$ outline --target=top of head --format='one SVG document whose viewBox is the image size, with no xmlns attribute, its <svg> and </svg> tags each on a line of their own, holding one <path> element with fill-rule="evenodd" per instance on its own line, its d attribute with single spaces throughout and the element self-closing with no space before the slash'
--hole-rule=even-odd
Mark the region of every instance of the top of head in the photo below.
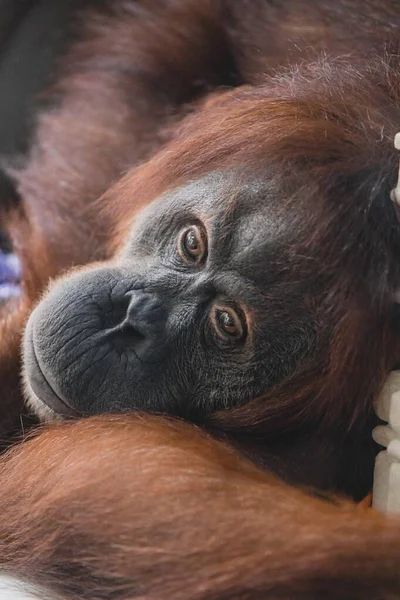
<svg viewBox="0 0 400 600">
<path fill-rule="evenodd" d="M 186 122 L 176 140 L 147 164 L 123 179 L 106 197 L 119 222 L 118 249 L 114 259 L 103 266 L 84 270 L 57 283 L 32 314 L 25 335 L 25 373 L 30 399 L 38 397 L 55 412 L 66 415 L 136 408 L 169 412 L 198 420 L 218 409 L 239 406 L 262 394 L 264 410 L 283 411 L 272 399 L 287 396 L 287 390 L 302 389 L 286 418 L 304 411 L 304 396 L 316 404 L 316 419 L 325 413 L 333 382 L 336 394 L 344 392 L 347 373 L 378 368 L 377 350 L 385 352 L 384 340 L 392 315 L 392 294 L 397 284 L 400 247 L 396 217 L 389 196 L 395 182 L 397 157 L 393 151 L 393 128 L 379 108 L 382 94 L 375 81 L 378 71 L 357 92 L 349 70 L 342 80 L 339 66 L 322 76 L 324 65 L 320 65 L 316 81 L 294 75 L 271 82 L 264 88 L 227 93 Z M 135 219 L 138 206 L 148 207 Z M 359 387 L 360 395 L 368 392 L 368 388 Z M 336 410 L 355 410 L 341 405 Z"/>
</svg>

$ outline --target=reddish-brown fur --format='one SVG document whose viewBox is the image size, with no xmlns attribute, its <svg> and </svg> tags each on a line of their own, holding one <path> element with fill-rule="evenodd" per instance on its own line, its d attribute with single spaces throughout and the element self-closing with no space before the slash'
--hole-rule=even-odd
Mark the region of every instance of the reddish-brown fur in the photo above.
<svg viewBox="0 0 400 600">
<path fill-rule="evenodd" d="M 367 511 L 357 511 L 352 504 L 321 501 L 287 486 L 240 458 L 230 449 L 208 437 L 194 426 L 153 417 L 116 416 L 93 418 L 46 429 L 35 439 L 23 443 L 0 460 L 0 566 L 8 573 L 60 594 L 60 598 L 97 600 L 117 598 L 121 600 L 192 599 L 303 599 L 337 598 L 354 600 L 398 598 L 400 591 L 400 523 Z"/>
<path fill-rule="evenodd" d="M 393 44 L 393 26 L 400 21 L 400 10 L 396 2 L 344 0 L 334 5 L 317 2 L 285 2 L 279 7 L 262 0 L 249 3 L 244 0 L 155 2 L 147 0 L 135 3 L 122 0 L 87 17 L 82 40 L 71 49 L 58 87 L 56 107 L 41 116 L 35 143 L 25 170 L 17 174 L 22 202 L 20 213 L 9 217 L 8 229 L 24 264 L 24 290 L 21 302 L 7 307 L 0 325 L 0 378 L 8 392 L 1 402 L 1 431 L 4 436 L 20 423 L 21 399 L 19 380 L 19 344 L 22 325 L 48 280 L 76 264 L 83 264 L 110 256 L 115 248 L 109 244 L 115 224 L 129 223 L 133 212 L 155 196 L 158 186 L 174 185 L 206 168 L 213 155 L 202 147 L 202 161 L 195 150 L 196 164 L 190 159 L 181 140 L 170 175 L 165 170 L 153 177 L 159 161 L 166 161 L 163 155 L 138 174 L 137 191 L 113 199 L 110 211 L 104 210 L 110 197 L 97 201 L 98 196 L 132 166 L 142 162 L 175 135 L 177 125 L 187 113 L 191 112 L 222 87 L 265 82 L 265 74 L 292 60 L 306 59 L 324 49 L 335 55 L 372 47 L 382 54 L 384 42 Z M 302 378 L 287 383 L 267 401 L 249 405 L 234 415 L 218 415 L 217 424 L 241 437 L 245 429 L 250 429 L 250 451 L 260 454 L 255 439 L 257 432 L 263 437 L 279 432 L 278 446 L 285 462 L 293 460 L 282 437 L 283 421 L 293 442 L 293 425 L 317 420 L 320 412 L 331 426 L 319 435 L 312 425 L 309 437 L 317 442 L 318 454 L 301 439 L 301 451 L 292 443 L 294 457 L 304 454 L 322 458 L 314 470 L 331 474 L 337 466 L 325 467 L 334 447 L 338 453 L 347 442 L 349 424 L 357 422 L 365 429 L 359 417 L 370 412 L 371 395 L 379 388 L 384 374 L 396 359 L 386 327 L 375 321 L 375 331 L 358 329 L 359 307 L 338 322 L 337 344 L 328 371 L 320 363 Z M 295 128 L 310 140 L 316 160 L 323 160 L 333 142 L 341 153 L 342 132 L 329 123 L 329 141 L 325 145 L 325 112 L 347 110 L 352 106 L 362 106 L 369 91 L 361 86 L 362 75 L 349 72 L 346 106 L 340 96 L 330 98 L 330 91 L 336 89 L 339 66 L 330 75 L 328 62 L 318 91 L 311 95 L 314 84 L 307 84 L 307 77 L 318 79 L 318 70 L 281 81 L 268 81 L 270 100 L 254 99 L 254 109 L 231 127 L 230 147 L 241 162 L 240 145 L 256 133 L 252 124 L 268 110 L 279 130 Z M 386 109 L 384 130 L 388 172 L 394 183 L 396 157 L 389 149 L 396 126 L 395 108 Z M 373 349 L 363 364 L 354 362 L 353 348 L 363 346 L 365 338 Z M 218 133 L 210 122 L 206 129 L 212 142 L 210 148 L 218 149 Z M 374 89 L 370 106 L 384 106 L 387 100 Z M 361 144 L 372 144 L 377 130 L 371 127 L 372 139 L 356 136 L 357 155 Z M 368 105 L 351 119 L 370 119 Z M 294 148 L 277 149 L 277 162 Z M 246 97 L 246 108 L 253 103 L 251 89 Z M 331 306 L 340 311 L 341 302 L 338 298 Z M 366 161 L 371 160 L 370 147 L 365 147 Z M 240 440 L 243 447 L 248 446 L 248 438 Z M 385 84 L 391 94 L 389 77 Z M 315 468 L 306 463 L 305 471 Z M 342 70 L 346 79 L 346 61 Z M 306 102 L 312 108 L 304 112 Z M 338 162 L 339 174 L 344 167 Z M 376 294 L 386 285 L 383 281 Z M 320 391 L 315 395 L 317 380 Z"/>
<path fill-rule="evenodd" d="M 384 60 L 369 69 L 353 56 L 335 64 L 331 58 L 291 74 L 266 80 L 264 74 L 291 60 L 308 57 L 323 49 L 334 55 L 374 48 L 382 55 L 382 40 L 390 42 L 400 18 L 398 2 L 282 2 L 279 7 L 267 2 L 187 0 L 171 2 L 115 2 L 115 9 L 89 20 L 84 40 L 71 50 L 59 87 L 60 105 L 40 118 L 36 142 L 25 170 L 17 175 L 23 203 L 19 212 L 8 216 L 8 229 L 24 265 L 24 290 L 21 302 L 6 306 L 0 326 L 1 433 L 5 436 L 18 423 L 22 403 L 19 382 L 19 343 L 23 323 L 49 280 L 75 265 L 108 258 L 117 250 L 137 210 L 167 188 L 212 168 L 232 166 L 246 170 L 262 166 L 264 152 L 280 177 L 297 186 L 313 180 L 316 186 L 310 197 L 310 219 L 317 225 L 306 244 L 316 248 L 337 279 L 330 298 L 330 318 L 337 323 L 329 348 L 309 370 L 239 410 L 214 415 L 207 426 L 228 435 L 258 461 L 284 472 L 288 464 L 299 471 L 297 480 L 319 483 L 326 474 L 325 487 L 347 487 L 340 479 L 344 461 L 358 455 L 347 477 L 357 477 L 360 454 L 369 452 L 367 423 L 373 397 L 399 354 L 389 306 L 394 274 L 383 271 L 374 289 L 352 286 L 355 272 L 368 273 L 368 261 L 351 253 L 340 254 L 329 227 L 337 217 L 344 232 L 348 216 L 352 228 L 365 209 L 353 202 L 361 172 L 367 190 L 379 186 L 387 193 L 396 181 L 396 157 L 391 143 L 400 121 L 398 67 Z M 357 514 L 351 505 L 332 505 L 310 498 L 264 474 L 188 425 L 122 416 L 56 426 L 4 457 L 0 477 L 0 563 L 12 573 L 75 597 L 102 598 L 332 598 L 395 598 L 400 594 L 398 524 L 371 514 Z M 217 87 L 267 82 L 266 88 L 217 95 L 178 132 L 181 119 L 198 108 Z M 353 181 L 355 188 L 345 191 L 337 212 L 326 214 L 317 199 L 340 188 L 343 177 Z M 173 144 L 96 201 L 127 169 L 144 161 L 170 140 Z M 304 153 L 312 160 L 301 164 Z"/>
</svg>

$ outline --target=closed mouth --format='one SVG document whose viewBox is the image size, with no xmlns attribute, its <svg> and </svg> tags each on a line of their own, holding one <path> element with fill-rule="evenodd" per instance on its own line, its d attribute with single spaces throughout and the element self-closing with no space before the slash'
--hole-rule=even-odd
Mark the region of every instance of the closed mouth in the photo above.
<svg viewBox="0 0 400 600">
<path fill-rule="evenodd" d="M 39 399 L 56 413 L 61 416 L 66 417 L 77 417 L 82 416 L 79 412 L 74 409 L 54 391 L 53 387 L 49 383 L 44 374 L 37 356 L 34 343 L 33 336 L 29 335 L 28 340 L 25 341 L 25 365 L 29 364 L 29 368 L 26 368 L 26 375 L 29 385 L 36 396 Z"/>
</svg>

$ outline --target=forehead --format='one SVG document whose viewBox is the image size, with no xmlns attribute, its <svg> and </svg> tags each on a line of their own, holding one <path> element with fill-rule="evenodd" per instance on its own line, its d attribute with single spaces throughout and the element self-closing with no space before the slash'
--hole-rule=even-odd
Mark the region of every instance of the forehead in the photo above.
<svg viewBox="0 0 400 600">
<path fill-rule="evenodd" d="M 297 204 L 294 211 L 292 197 L 277 184 L 277 179 L 264 172 L 260 175 L 243 174 L 236 172 L 214 172 L 169 191 L 158 198 L 139 216 L 126 247 L 126 255 L 140 254 L 145 247 L 147 252 L 158 247 L 162 240 L 174 240 L 180 229 L 195 220 L 201 221 L 207 229 L 210 266 L 221 280 L 226 277 L 237 286 L 244 282 L 256 291 L 265 291 L 266 286 L 290 277 L 287 267 L 289 254 L 295 251 L 304 232 L 309 226 Z"/>
<path fill-rule="evenodd" d="M 272 176 L 268 178 L 268 173 L 250 176 L 237 172 L 213 172 L 167 192 L 152 202 L 141 214 L 135 223 L 134 232 L 154 226 L 158 228 L 163 224 L 167 230 L 171 223 L 177 220 L 199 219 L 218 236 L 220 242 L 229 242 L 233 246 L 239 239 L 242 247 L 252 246 L 264 242 L 266 232 L 270 241 L 281 237 L 288 230 L 289 222 L 293 220 L 294 216 L 285 199 L 285 192 L 281 190 Z"/>
</svg>

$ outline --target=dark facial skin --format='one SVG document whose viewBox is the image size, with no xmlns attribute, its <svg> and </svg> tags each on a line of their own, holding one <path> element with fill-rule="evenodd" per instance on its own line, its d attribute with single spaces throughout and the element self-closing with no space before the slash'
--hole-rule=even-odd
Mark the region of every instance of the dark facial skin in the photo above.
<svg viewBox="0 0 400 600">
<path fill-rule="evenodd" d="M 300 238 L 307 224 L 303 214 L 287 218 L 276 190 L 256 178 L 239 187 L 233 174 L 212 174 L 165 194 L 151 204 L 140 216 L 123 251 L 113 264 L 76 274 L 57 283 L 31 315 L 25 335 L 25 378 L 28 395 L 38 411 L 38 397 L 55 413 L 62 415 L 89 414 L 136 408 L 149 411 L 161 411 L 195 420 L 216 410 L 242 404 L 266 391 L 271 385 L 290 375 L 316 351 L 316 322 L 306 304 L 307 281 L 301 279 L 285 287 L 285 279 L 294 279 L 287 271 L 286 253 L 293 250 L 294 230 Z"/>
</svg>

